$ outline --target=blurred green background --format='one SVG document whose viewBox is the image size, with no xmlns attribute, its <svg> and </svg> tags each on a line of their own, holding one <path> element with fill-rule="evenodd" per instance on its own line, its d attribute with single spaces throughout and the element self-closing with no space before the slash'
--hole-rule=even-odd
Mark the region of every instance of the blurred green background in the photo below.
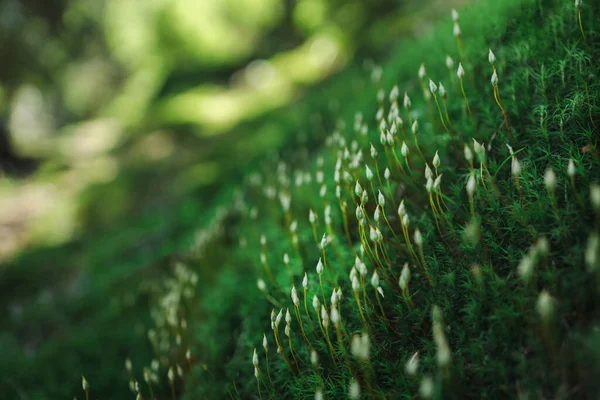
<svg viewBox="0 0 600 400">
<path fill-rule="evenodd" d="M 464 0 L 4 0 L 0 1 L 0 311 L 0 392 L 11 398 L 57 398 L 72 395 L 84 370 L 100 367 L 99 362 L 119 368 L 127 355 L 140 354 L 142 359 L 152 357 L 144 335 L 149 296 L 137 296 L 139 281 L 156 278 L 193 239 L 194 231 L 209 221 L 226 187 L 235 186 L 248 166 L 274 149 L 283 148 L 296 133 L 275 122 L 283 114 L 292 119 L 295 109 L 310 107 L 313 101 L 339 109 L 341 99 L 319 99 L 319 88 L 326 87 L 344 93 L 344 74 L 351 70 L 368 74 L 375 61 L 384 59 L 404 38 L 427 33 L 430 23 L 441 16 L 449 18 L 449 9 L 464 4 Z M 117 368 L 115 372 L 93 377 L 95 385 L 108 388 L 117 377 L 126 388 L 127 377 Z"/>
</svg>

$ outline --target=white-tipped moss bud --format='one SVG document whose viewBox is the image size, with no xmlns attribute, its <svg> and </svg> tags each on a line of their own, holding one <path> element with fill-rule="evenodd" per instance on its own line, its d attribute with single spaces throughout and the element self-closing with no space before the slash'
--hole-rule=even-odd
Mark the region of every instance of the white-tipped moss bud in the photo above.
<svg viewBox="0 0 600 400">
<path fill-rule="evenodd" d="M 380 88 L 377 92 L 376 96 L 379 103 L 383 103 L 383 102 L 385 98 L 385 90 L 382 88 Z"/>
<path fill-rule="evenodd" d="M 555 307 L 555 301 L 549 293 L 549 292 L 545 290 L 540 293 L 536 305 L 536 309 L 541 318 L 543 322 L 547 322 L 551 321 L 554 315 Z"/>
<path fill-rule="evenodd" d="M 426 185 L 425 186 L 428 193 L 431 193 L 433 189 L 433 183 L 434 183 L 431 177 L 431 175 L 428 179 L 427 177 Z"/>
<path fill-rule="evenodd" d="M 598 262 L 600 258 L 600 237 L 596 232 L 590 234 L 584 256 L 585 263 L 589 272 L 592 272 L 596 270 L 598 266 Z"/>
<path fill-rule="evenodd" d="M 258 367 L 254 367 L 254 375 L 257 380 L 261 379 L 260 378 L 260 371 Z"/>
<path fill-rule="evenodd" d="M 353 276 L 352 281 L 351 279 L 352 285 L 352 290 L 357 293 L 360 288 L 360 284 L 358 279 L 357 276 Z"/>
<path fill-rule="evenodd" d="M 88 382 L 84 376 L 82 376 L 82 387 L 85 392 L 88 392 L 90 388 L 90 386 Z"/>
<path fill-rule="evenodd" d="M 439 92 L 442 98 L 445 99 L 447 98 L 447 91 L 441 82 L 439 82 Z"/>
<path fill-rule="evenodd" d="M 283 317 L 283 309 L 280 309 L 280 310 L 275 319 L 275 327 L 277 330 L 279 326 Z"/>
<path fill-rule="evenodd" d="M 492 85 L 495 86 L 499 85 L 498 84 L 498 76 L 496 71 L 494 69 L 492 76 L 490 80 Z"/>
<path fill-rule="evenodd" d="M 191 360 L 191 351 L 192 350 L 188 349 L 185 354 L 185 357 L 188 362 L 192 361 Z"/>
<path fill-rule="evenodd" d="M 401 153 L 403 157 L 407 157 L 409 153 L 409 149 L 405 142 L 403 140 L 401 147 Z"/>
<path fill-rule="evenodd" d="M 339 312 L 335 306 L 336 305 L 332 305 L 331 309 L 330 318 L 330 319 L 334 326 L 338 326 L 340 322 L 341 318 Z"/>
<path fill-rule="evenodd" d="M 309 221 L 311 224 L 315 224 L 317 218 L 315 213 L 314 213 L 312 209 L 310 209 L 309 212 Z"/>
<path fill-rule="evenodd" d="M 466 187 L 468 195 L 471 197 L 474 195 L 476 186 L 476 181 L 475 177 L 473 173 L 471 173 L 469 179 L 468 179 Z"/>
<path fill-rule="evenodd" d="M 582 5 L 582 0 L 575 0 L 575 6 L 578 10 L 581 9 Z"/>
<path fill-rule="evenodd" d="M 418 135 L 417 134 L 419 130 L 419 126 L 418 121 L 416 118 L 413 123 L 411 128 L 414 135 Z"/>
<path fill-rule="evenodd" d="M 440 158 L 437 150 L 436 152 L 433 159 L 433 166 L 437 169 L 440 165 Z"/>
<path fill-rule="evenodd" d="M 312 348 L 310 355 L 310 360 L 312 365 L 316 368 L 318 365 L 319 360 L 318 355 L 318 353 L 313 349 Z"/>
<path fill-rule="evenodd" d="M 424 63 L 422 63 L 419 68 L 418 73 L 418 75 L 421 80 L 424 79 L 426 75 L 426 71 Z"/>
<path fill-rule="evenodd" d="M 256 346 L 254 349 L 254 353 L 252 355 L 252 365 L 255 365 L 253 366 L 258 367 L 258 353 L 256 351 Z M 169 371 L 171 370 L 170 368 Z"/>
<path fill-rule="evenodd" d="M 399 286 L 403 291 L 407 289 L 408 288 L 408 284 L 410 280 L 411 275 L 408 263 L 405 263 L 401 272 L 401 274 L 399 280 Z"/>
<path fill-rule="evenodd" d="M 452 58 L 448 55 L 447 54 L 445 62 L 448 69 L 452 69 L 454 65 L 454 62 Z"/>
<path fill-rule="evenodd" d="M 354 191 L 356 196 L 360 197 L 362 195 L 363 191 L 363 189 L 358 180 L 356 182 Z"/>
<path fill-rule="evenodd" d="M 410 109 L 412 105 L 410 98 L 407 94 L 407 92 L 404 93 L 403 104 L 405 109 L 410 110 Z"/>
<path fill-rule="evenodd" d="M 329 242 L 329 238 L 328 238 L 326 233 L 324 233 L 321 240 L 320 245 L 321 249 L 325 249 L 327 246 Z"/>
<path fill-rule="evenodd" d="M 461 63 L 460 62 L 457 71 L 457 75 L 459 79 L 462 79 L 464 77 L 465 73 L 465 71 Z"/>
<path fill-rule="evenodd" d="M 591 184 L 590 187 L 590 202 L 594 211 L 597 213 L 600 213 L 600 185 L 598 184 Z"/>
<path fill-rule="evenodd" d="M 414 233 L 414 241 L 417 246 L 421 247 L 423 244 L 423 240 L 422 235 L 419 229 L 417 228 Z"/>
<path fill-rule="evenodd" d="M 428 164 L 426 164 L 425 168 L 425 172 L 424 172 L 426 180 L 427 179 L 431 179 L 433 175 L 433 174 Z"/>
<path fill-rule="evenodd" d="M 285 317 L 285 321 L 287 325 L 290 325 L 292 320 L 291 314 L 288 307 L 287 307 Z"/>
<path fill-rule="evenodd" d="M 374 271 L 372 276 L 371 279 L 371 285 L 375 288 L 377 288 L 379 285 L 379 277 L 377 271 Z"/>
<path fill-rule="evenodd" d="M 312 304 L 315 311 L 319 311 L 320 307 L 320 303 L 319 299 L 316 294 L 313 297 Z"/>
<path fill-rule="evenodd" d="M 389 168 L 386 167 L 385 171 L 384 172 L 384 178 L 387 180 L 389 180 L 391 176 L 391 172 L 390 172 Z"/>
<path fill-rule="evenodd" d="M 373 159 L 377 159 L 378 155 L 378 153 L 376 149 L 375 148 L 371 142 L 370 147 L 370 154 Z"/>
<path fill-rule="evenodd" d="M 437 93 L 438 89 L 437 85 L 430 79 L 429 82 L 429 89 L 431 93 L 435 95 Z"/>
<path fill-rule="evenodd" d="M 316 267 L 316 271 L 318 275 L 321 275 L 323 272 L 324 268 L 321 257 L 319 260 Z"/>
<path fill-rule="evenodd" d="M 284 253 L 283 257 L 283 261 L 285 265 L 289 265 L 290 259 L 289 260 L 289 255 L 286 253 Z"/>
<path fill-rule="evenodd" d="M 406 210 L 403 199 L 400 203 L 399 208 L 398 206 L 398 211 L 397 211 L 400 218 L 404 217 L 406 214 Z"/>
<path fill-rule="evenodd" d="M 521 173 L 521 166 L 519 161 L 516 156 L 514 156 L 512 157 L 511 166 L 511 172 L 512 176 L 517 177 L 519 177 Z"/>
<path fill-rule="evenodd" d="M 389 98 L 392 103 L 398 99 L 399 95 L 399 89 L 397 85 L 394 85 L 391 90 L 390 93 Z"/>
<path fill-rule="evenodd" d="M 470 163 L 473 161 L 473 154 L 469 146 L 465 144 L 464 147 L 464 156 L 466 160 Z"/>
<path fill-rule="evenodd" d="M 265 353 L 268 353 L 268 341 L 266 336 L 267 335 L 263 333 L 263 338 L 262 345 L 264 349 Z"/>
<path fill-rule="evenodd" d="M 263 279 L 258 279 L 257 281 L 257 285 L 258 289 L 262 292 L 266 292 L 266 284 Z"/>
<path fill-rule="evenodd" d="M 349 391 L 348 395 L 350 400 L 358 400 L 360 397 L 360 386 L 358 382 L 353 378 L 352 378 L 349 384 Z"/>
<path fill-rule="evenodd" d="M 437 176 L 433 184 L 433 191 L 435 192 L 439 192 L 440 190 L 441 181 L 443 174 L 441 174 Z"/>
<path fill-rule="evenodd" d="M 459 37 L 461 34 L 461 30 L 459 25 L 456 21 L 453 26 L 453 34 L 455 37 Z"/>
<path fill-rule="evenodd" d="M 377 205 L 375 210 L 374 213 L 374 219 L 375 223 L 379 223 L 381 216 L 381 209 L 379 205 Z"/>
<path fill-rule="evenodd" d="M 459 14 L 456 9 L 453 8 L 451 11 L 452 17 L 453 22 L 458 22 L 460 18 L 459 15 Z"/>
<path fill-rule="evenodd" d="M 292 286 L 291 293 L 291 297 L 292 301 L 295 306 L 298 306 L 300 302 L 295 286 Z"/>
<path fill-rule="evenodd" d="M 551 167 L 548 167 L 545 172 L 544 177 L 544 183 L 548 192 L 552 194 L 555 192 L 557 183 L 557 179 L 555 174 Z"/>
<path fill-rule="evenodd" d="M 366 177 L 369 182 L 371 182 L 372 181 L 374 176 L 372 170 L 367 166 L 369 165 L 365 165 Z"/>
<path fill-rule="evenodd" d="M 488 60 L 491 65 L 494 65 L 496 62 L 496 58 L 494 54 L 491 49 L 489 49 L 488 56 Z"/>
<path fill-rule="evenodd" d="M 308 279 L 307 274 L 305 271 L 304 277 L 302 283 L 303 289 L 306 290 L 308 289 Z"/>
<path fill-rule="evenodd" d="M 385 205 L 385 198 L 383 194 L 382 194 L 380 190 L 378 192 L 378 204 L 382 207 L 386 206 Z"/>
<path fill-rule="evenodd" d="M 407 374 L 411 376 L 415 376 L 417 374 L 419 367 L 419 361 L 418 352 L 415 352 L 412 357 L 408 360 L 405 366 L 405 370 Z"/>
<path fill-rule="evenodd" d="M 322 304 L 321 309 L 321 315 L 322 323 L 326 330 L 329 326 L 329 324 L 330 320 L 329 315 L 325 307 Z"/>
<path fill-rule="evenodd" d="M 406 229 L 407 228 L 408 228 L 410 224 L 410 218 L 408 214 L 405 214 L 402 218 L 402 223 Z"/>
<path fill-rule="evenodd" d="M 567 175 L 572 179 L 575 177 L 576 173 L 576 169 L 575 164 L 573 159 L 571 159 L 568 161 L 567 170 Z"/>
<path fill-rule="evenodd" d="M 529 255 L 525 255 L 521 260 L 517 268 L 517 272 L 518 274 L 525 284 L 528 284 L 531 279 L 533 275 L 535 265 L 533 261 Z"/>
<path fill-rule="evenodd" d="M 267 245 L 266 244 L 266 237 L 263 233 L 260 237 L 260 244 L 263 246 Z"/>
<path fill-rule="evenodd" d="M 128 357 L 125 361 L 125 366 L 127 371 L 130 372 L 132 371 L 132 363 L 130 359 Z"/>
<path fill-rule="evenodd" d="M 433 398 L 434 392 L 434 383 L 433 379 L 429 376 L 424 376 L 426 377 L 423 377 L 420 383 L 419 390 L 419 395 L 424 399 L 429 399 Z"/>
<path fill-rule="evenodd" d="M 385 297 L 384 294 L 383 290 L 380 285 L 378 288 L 377 286 L 377 290 L 376 288 L 378 294 L 383 298 Z"/>
</svg>

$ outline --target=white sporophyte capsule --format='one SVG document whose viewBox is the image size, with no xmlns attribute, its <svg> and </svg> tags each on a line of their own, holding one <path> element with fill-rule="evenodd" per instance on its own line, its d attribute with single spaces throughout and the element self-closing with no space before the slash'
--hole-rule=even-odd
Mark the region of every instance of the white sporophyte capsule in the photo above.
<svg viewBox="0 0 600 400">
<path fill-rule="evenodd" d="M 360 284 L 358 278 L 355 276 L 354 275 L 351 281 L 352 283 L 352 289 L 355 293 L 356 292 L 360 289 Z"/>
<path fill-rule="evenodd" d="M 462 79 L 464 77 L 465 73 L 465 71 L 461 63 L 460 62 L 457 71 L 457 75 L 459 79 Z"/>
<path fill-rule="evenodd" d="M 394 85 L 391 90 L 390 93 L 389 98 L 392 103 L 398 99 L 399 95 L 399 90 L 398 85 Z"/>
<path fill-rule="evenodd" d="M 320 190 L 319 194 L 321 198 L 325 197 L 327 188 L 325 184 L 323 184 L 320 189 Z"/>
<path fill-rule="evenodd" d="M 386 206 L 385 205 L 385 198 L 383 194 L 382 194 L 380 190 L 378 190 L 378 204 L 382 207 Z"/>
<path fill-rule="evenodd" d="M 260 371 L 258 367 L 254 367 L 254 374 L 256 379 L 259 380 L 260 378 Z"/>
<path fill-rule="evenodd" d="M 320 257 L 316 267 L 316 271 L 318 275 L 321 275 L 323 273 L 324 267 L 321 259 Z"/>
<path fill-rule="evenodd" d="M 416 118 L 413 123 L 411 128 L 414 135 L 418 135 L 417 134 L 419 130 L 419 126 L 418 121 Z"/>
<path fill-rule="evenodd" d="M 439 92 L 442 98 L 445 99 L 447 98 L 447 92 L 445 88 L 442 83 L 443 82 L 439 82 L 438 87 L 439 85 Z"/>
<path fill-rule="evenodd" d="M 355 186 L 355 190 L 354 188 L 355 195 L 360 197 L 362 194 L 363 193 L 363 189 L 358 180 L 357 179 Z"/>
<path fill-rule="evenodd" d="M 413 376 L 418 372 L 419 366 L 419 356 L 418 358 L 419 353 L 415 352 L 407 362 L 405 366 L 405 370 L 408 375 Z"/>
<path fill-rule="evenodd" d="M 410 109 L 412 104 L 410 98 L 407 93 L 406 91 L 404 94 L 403 102 L 404 108 L 409 110 Z"/>
<path fill-rule="evenodd" d="M 371 226 L 370 229 L 369 236 L 371 241 L 376 242 L 377 240 L 377 235 L 375 230 L 373 226 Z"/>
<path fill-rule="evenodd" d="M 419 229 L 417 227 L 414 233 L 414 241 L 417 246 L 421 247 L 423 243 L 423 240 L 422 235 Z"/>
<path fill-rule="evenodd" d="M 399 205 L 397 211 L 400 218 L 404 217 L 405 214 L 406 216 L 406 209 L 404 204 L 404 200 L 402 200 Z"/>
<path fill-rule="evenodd" d="M 349 384 L 349 391 L 348 395 L 350 400 L 358 400 L 360 397 L 361 392 L 359 383 L 353 378 L 352 378 Z"/>
<path fill-rule="evenodd" d="M 428 193 L 431 193 L 433 189 L 433 181 L 431 177 L 430 177 L 428 178 L 427 179 L 426 184 L 425 186 Z"/>
<path fill-rule="evenodd" d="M 498 76 L 496 70 L 494 70 L 490 81 L 493 86 L 497 86 L 498 84 Z"/>
<path fill-rule="evenodd" d="M 82 376 L 82 387 L 85 392 L 89 391 L 90 387 L 89 383 L 88 382 L 84 376 Z"/>
<path fill-rule="evenodd" d="M 283 259 L 284 264 L 288 265 L 290 261 L 289 256 L 286 252 L 285 254 L 284 252 Z"/>
<path fill-rule="evenodd" d="M 403 291 L 407 289 L 410 279 L 411 275 L 410 270 L 408 266 L 408 263 L 405 263 L 400 275 L 399 282 L 399 286 Z"/>
<path fill-rule="evenodd" d="M 127 371 L 130 372 L 132 371 L 132 363 L 130 359 L 128 357 L 125 361 L 125 366 Z"/>
<path fill-rule="evenodd" d="M 383 290 L 380 285 L 379 287 L 376 288 L 378 289 L 376 289 L 380 296 L 383 298 L 385 297 Z"/>
<path fill-rule="evenodd" d="M 536 305 L 536 309 L 542 320 L 542 321 L 547 322 L 553 318 L 555 306 L 555 301 L 552 297 L 547 290 L 543 290 L 538 297 Z"/>
<path fill-rule="evenodd" d="M 341 301 L 343 298 L 343 293 L 340 286 L 339 288 L 338 286 L 337 292 L 337 296 L 339 301 Z"/>
<path fill-rule="evenodd" d="M 374 271 L 372 276 L 371 279 L 371 285 L 375 288 L 377 288 L 379 285 L 379 276 L 377 272 L 378 271 Z"/>
<path fill-rule="evenodd" d="M 383 103 L 383 102 L 385 98 L 385 92 L 383 88 L 380 88 L 377 93 L 377 99 L 379 103 Z"/>
<path fill-rule="evenodd" d="M 387 180 L 389 180 L 391 176 L 391 173 L 388 167 L 387 166 L 384 172 L 384 178 Z"/>
<path fill-rule="evenodd" d="M 426 376 L 421 379 L 421 380 L 419 388 L 419 395 L 424 399 L 428 399 L 433 398 L 434 392 L 434 382 L 431 376 Z"/>
<path fill-rule="evenodd" d="M 258 279 L 257 282 L 257 286 L 258 288 L 261 292 L 265 292 L 266 290 L 266 284 L 263 279 Z"/>
<path fill-rule="evenodd" d="M 440 158 L 437 150 L 436 152 L 433 159 L 433 166 L 437 169 L 440 165 Z"/>
<path fill-rule="evenodd" d="M 386 139 L 387 143 L 389 146 L 393 146 L 394 144 L 394 138 L 390 131 L 389 130 L 386 134 Z"/>
<path fill-rule="evenodd" d="M 427 179 L 431 179 L 433 174 L 428 164 L 426 164 L 425 169 L 425 178 Z"/>
<path fill-rule="evenodd" d="M 263 233 L 260 238 L 260 242 L 262 246 L 265 246 L 266 244 L 266 237 Z"/>
<path fill-rule="evenodd" d="M 300 302 L 295 286 L 292 286 L 291 293 L 291 297 L 292 301 L 295 306 L 298 306 Z"/>
<path fill-rule="evenodd" d="M 429 82 L 429 89 L 432 94 L 436 94 L 438 89 L 437 85 L 430 79 Z"/>
<path fill-rule="evenodd" d="M 460 26 L 458 22 L 455 22 L 453 25 L 453 34 L 455 37 L 459 37 L 461 35 L 461 31 Z"/>
<path fill-rule="evenodd" d="M 575 0 L 575 7 L 578 9 L 580 9 L 582 5 L 582 0 Z"/>
<path fill-rule="evenodd" d="M 483 146 L 475 139 L 473 138 L 474 145 L 473 143 L 473 145 L 475 153 L 479 155 L 480 154 L 484 152 L 485 152 L 485 150 Z"/>
<path fill-rule="evenodd" d="M 592 207 L 596 213 L 600 213 L 600 185 L 596 184 L 591 184 L 590 187 L 590 202 L 592 206 Z"/>
<path fill-rule="evenodd" d="M 356 215 L 356 219 L 359 220 L 363 219 L 364 217 L 364 212 L 361 206 L 359 205 L 357 205 L 355 213 Z"/>
<path fill-rule="evenodd" d="M 292 320 L 291 314 L 288 307 L 287 307 L 285 317 L 285 321 L 287 325 L 290 325 Z"/>
<path fill-rule="evenodd" d="M 297 220 L 293 220 L 290 224 L 290 225 L 289 229 L 291 233 L 295 233 L 297 229 L 297 224 L 298 224 Z"/>
<path fill-rule="evenodd" d="M 267 263 L 267 261 L 265 253 L 261 252 L 260 255 L 260 260 L 263 265 Z"/>
<path fill-rule="evenodd" d="M 309 221 L 312 225 L 313 224 L 316 222 L 316 215 L 312 209 L 310 209 L 309 212 Z"/>
<path fill-rule="evenodd" d="M 544 177 L 544 183 L 548 192 L 550 193 L 554 193 L 557 183 L 557 179 L 556 175 L 551 167 L 548 167 L 545 172 Z"/>
<path fill-rule="evenodd" d="M 380 144 L 385 146 L 387 144 L 387 140 L 385 132 L 385 130 L 381 130 L 379 138 L 380 142 Z"/>
<path fill-rule="evenodd" d="M 263 338 L 262 345 L 265 351 L 265 353 L 268 353 L 268 341 L 265 333 L 263 333 Z"/>
<path fill-rule="evenodd" d="M 329 238 L 328 238 L 326 233 L 324 233 L 321 240 L 320 245 L 321 249 L 325 249 L 327 246 L 329 242 Z"/>
<path fill-rule="evenodd" d="M 366 175 L 366 177 L 368 181 L 372 181 L 374 176 L 372 171 L 371 170 L 368 166 L 369 165 L 365 165 Z"/>
<path fill-rule="evenodd" d="M 459 15 L 459 14 L 456 9 L 453 8 L 451 11 L 452 17 L 453 22 L 458 22 L 460 18 Z"/>
<path fill-rule="evenodd" d="M 514 156 L 512 157 L 511 166 L 511 172 L 512 176 L 516 177 L 520 176 L 521 172 L 521 166 L 519 161 L 516 156 Z"/>
<path fill-rule="evenodd" d="M 259 364 L 259 360 L 258 355 L 255 347 L 254 349 L 252 358 L 252 362 L 254 366 L 258 366 Z"/>
<path fill-rule="evenodd" d="M 320 307 L 320 303 L 319 299 L 316 294 L 313 297 L 312 304 L 315 311 L 318 311 Z"/>
<path fill-rule="evenodd" d="M 188 362 L 191 360 L 191 351 L 192 350 L 188 349 L 185 354 L 185 357 Z"/>
<path fill-rule="evenodd" d="M 362 192 L 361 199 L 361 203 L 364 204 L 368 203 L 368 199 L 369 199 L 367 191 L 366 190 Z"/>
<path fill-rule="evenodd" d="M 588 272 L 592 272 L 596 270 L 598 265 L 598 261 L 600 258 L 600 236 L 594 232 L 590 234 L 587 242 L 587 246 L 584 255 L 585 264 L 586 264 Z"/>
<path fill-rule="evenodd" d="M 567 174 L 570 178 L 574 178 L 576 174 L 576 169 L 575 164 L 573 159 L 569 159 L 567 169 Z"/>
<path fill-rule="evenodd" d="M 378 153 L 376 149 L 371 142 L 370 147 L 370 154 L 373 159 L 377 159 L 378 155 Z"/>
<path fill-rule="evenodd" d="M 489 49 L 488 58 L 489 63 L 492 65 L 494 65 L 496 61 L 496 58 L 494 54 L 491 49 Z"/>
<path fill-rule="evenodd" d="M 438 192 L 440 191 L 441 179 L 443 175 L 444 174 L 441 174 L 437 176 L 433 184 L 433 191 Z"/>
<path fill-rule="evenodd" d="M 471 197 L 474 195 L 476 186 L 476 182 L 475 175 L 472 173 L 471 172 L 469 179 L 468 179 L 466 187 L 468 195 Z"/>
<path fill-rule="evenodd" d="M 379 205 L 377 205 L 375 210 L 374 213 L 374 220 L 377 224 L 380 220 L 381 216 L 381 209 Z"/>
<path fill-rule="evenodd" d="M 533 274 L 534 269 L 535 265 L 529 254 L 523 257 L 519 263 L 517 267 L 517 272 L 521 279 L 527 284 L 530 280 Z"/>
<path fill-rule="evenodd" d="M 418 75 L 420 79 L 424 79 L 426 75 L 426 71 L 424 63 L 422 63 L 419 68 L 418 73 Z"/>
<path fill-rule="evenodd" d="M 327 329 L 329 325 L 329 321 L 330 321 L 329 315 L 325 307 L 326 306 L 321 305 L 321 317 L 323 326 Z"/>
<path fill-rule="evenodd" d="M 335 306 L 336 305 L 332 305 L 330 314 L 330 319 L 334 326 L 338 326 L 340 322 L 341 318 L 339 312 Z"/>
<path fill-rule="evenodd" d="M 383 107 L 380 107 L 377 112 L 375 117 L 377 122 L 383 119 L 384 110 Z"/>
<path fill-rule="evenodd" d="M 331 303 L 332 305 L 336 305 L 338 302 L 338 298 L 336 289 L 333 289 L 331 297 Z"/>
<path fill-rule="evenodd" d="M 547 257 L 549 253 L 550 247 L 550 245 L 548 239 L 544 236 L 540 236 L 542 237 L 539 237 L 536 243 L 536 247 L 538 254 L 542 256 L 543 257 Z"/>
<path fill-rule="evenodd" d="M 454 65 L 454 62 L 452 58 L 448 55 L 447 54 L 445 61 L 446 66 L 448 69 L 452 69 Z"/>
<path fill-rule="evenodd" d="M 304 277 L 302 283 L 303 289 L 307 290 L 308 286 L 308 279 L 307 274 L 305 271 Z"/>
<path fill-rule="evenodd" d="M 401 147 L 401 153 L 403 157 L 407 157 L 407 156 L 409 153 L 409 149 L 405 142 L 403 140 Z"/>
<path fill-rule="evenodd" d="M 280 309 L 280 310 L 275 319 L 275 328 L 278 328 L 280 324 L 283 317 L 283 309 Z"/>
<path fill-rule="evenodd" d="M 465 144 L 464 147 L 464 156 L 465 158 L 469 163 L 472 162 L 473 158 L 473 154 L 469 146 Z"/>
</svg>

